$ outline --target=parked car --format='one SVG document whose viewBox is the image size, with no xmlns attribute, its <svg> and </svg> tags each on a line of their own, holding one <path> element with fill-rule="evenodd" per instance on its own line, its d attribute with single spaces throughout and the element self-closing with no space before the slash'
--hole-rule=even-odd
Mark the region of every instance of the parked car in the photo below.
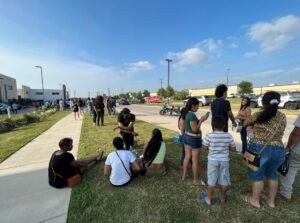
<svg viewBox="0 0 300 223">
<path fill-rule="evenodd" d="M 241 98 L 241 95 L 239 94 L 232 93 L 227 96 L 229 98 Z"/>
<path fill-rule="evenodd" d="M 9 106 L 8 105 L 4 103 L 0 103 L 0 113 L 3 114 L 7 113 L 7 109 Z"/>
<path fill-rule="evenodd" d="M 132 104 L 138 104 L 146 102 L 145 101 L 143 98 L 141 99 L 131 99 L 128 101 Z"/>
<path fill-rule="evenodd" d="M 203 106 L 210 105 L 212 103 L 213 99 L 211 96 L 206 95 L 202 95 L 200 96 L 193 96 L 196 97 L 199 101 L 199 106 Z M 187 101 L 190 99 L 188 98 L 184 100 L 184 105 L 186 105 Z"/>
<path fill-rule="evenodd" d="M 146 97 L 145 100 L 146 103 L 160 103 L 161 102 L 161 98 L 158 96 L 148 96 L 150 97 Z"/>
<path fill-rule="evenodd" d="M 126 99 L 120 99 L 118 103 L 120 105 L 129 105 L 130 104 L 128 100 Z"/>
<path fill-rule="evenodd" d="M 20 110 L 22 107 L 20 104 L 14 103 L 10 106 L 15 110 Z"/>
<path fill-rule="evenodd" d="M 280 94 L 280 102 L 278 106 L 279 108 L 283 108 L 291 110 L 295 110 L 299 108 L 300 108 L 300 91 L 296 91 L 292 92 L 279 92 Z M 259 98 L 258 96 L 258 106 L 261 107 L 262 107 L 262 99 L 263 95 L 262 94 Z"/>
</svg>

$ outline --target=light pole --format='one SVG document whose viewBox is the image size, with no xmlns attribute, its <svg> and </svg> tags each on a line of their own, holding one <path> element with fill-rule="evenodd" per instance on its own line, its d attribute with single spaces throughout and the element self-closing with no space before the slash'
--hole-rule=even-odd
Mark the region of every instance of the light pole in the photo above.
<svg viewBox="0 0 300 223">
<path fill-rule="evenodd" d="M 229 82 L 228 81 L 230 68 L 227 68 L 227 87 L 228 85 Z"/>
<path fill-rule="evenodd" d="M 173 61 L 170 59 L 164 59 L 167 61 L 168 65 L 168 80 L 167 85 L 168 83 L 167 87 L 169 87 L 169 81 L 170 67 L 170 63 Z"/>
<path fill-rule="evenodd" d="M 44 100 L 45 98 L 44 93 L 44 89 L 43 76 L 42 66 L 35 66 L 35 67 L 40 69 L 41 73 L 42 89 L 43 93 L 43 106 L 44 104 Z"/>
</svg>

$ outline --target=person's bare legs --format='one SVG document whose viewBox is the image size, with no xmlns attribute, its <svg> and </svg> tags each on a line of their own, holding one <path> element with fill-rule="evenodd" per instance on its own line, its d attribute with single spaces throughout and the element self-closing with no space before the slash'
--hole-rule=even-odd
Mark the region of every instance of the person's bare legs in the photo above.
<svg viewBox="0 0 300 223">
<path fill-rule="evenodd" d="M 81 160 L 76 161 L 80 164 L 81 167 L 80 168 L 81 173 L 82 173 L 86 171 L 92 167 L 99 162 L 103 155 L 103 153 L 102 151 L 99 155 L 89 158 Z"/>
<path fill-rule="evenodd" d="M 277 193 L 278 185 L 278 181 L 274 180 L 270 180 L 270 178 L 268 181 L 269 193 L 267 201 L 268 206 L 272 208 L 275 208 L 275 198 Z"/>
<path fill-rule="evenodd" d="M 185 149 L 185 156 L 183 164 L 183 169 L 182 180 L 185 180 L 187 174 L 189 163 L 189 161 L 192 155 L 191 152 L 191 150 L 189 145 L 186 144 L 184 145 Z"/>
<path fill-rule="evenodd" d="M 223 203 L 225 202 L 227 190 L 228 190 L 226 186 L 220 185 L 220 202 Z"/>
<path fill-rule="evenodd" d="M 253 196 L 249 197 L 249 203 L 254 206 L 259 208 L 260 206 L 260 196 L 263 190 L 264 184 L 264 182 L 262 181 L 253 181 L 252 186 L 252 195 Z"/>
<path fill-rule="evenodd" d="M 193 184 L 196 185 L 200 185 L 198 171 L 198 166 L 199 150 L 201 149 L 196 148 L 198 149 L 192 149 L 192 162 L 193 178 Z"/>
<path fill-rule="evenodd" d="M 209 185 L 208 185 L 207 189 L 207 193 L 205 199 L 206 203 L 210 205 L 212 200 L 214 189 L 216 187 Z"/>
</svg>

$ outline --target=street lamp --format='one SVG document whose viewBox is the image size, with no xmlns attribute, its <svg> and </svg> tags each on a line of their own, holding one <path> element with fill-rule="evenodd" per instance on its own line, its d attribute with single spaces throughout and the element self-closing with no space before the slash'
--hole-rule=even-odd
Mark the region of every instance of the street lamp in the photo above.
<svg viewBox="0 0 300 223">
<path fill-rule="evenodd" d="M 169 79 L 170 67 L 170 63 L 173 61 L 170 59 L 164 59 L 167 61 L 168 65 L 168 85 L 167 85 L 169 88 Z"/>
<path fill-rule="evenodd" d="M 229 82 L 228 81 L 230 68 L 227 68 L 227 87 L 228 85 Z"/>
<path fill-rule="evenodd" d="M 44 104 L 44 98 L 45 100 L 44 95 L 44 89 L 43 76 L 42 66 L 35 66 L 35 67 L 40 69 L 41 73 L 42 89 L 43 93 L 43 106 Z"/>
</svg>

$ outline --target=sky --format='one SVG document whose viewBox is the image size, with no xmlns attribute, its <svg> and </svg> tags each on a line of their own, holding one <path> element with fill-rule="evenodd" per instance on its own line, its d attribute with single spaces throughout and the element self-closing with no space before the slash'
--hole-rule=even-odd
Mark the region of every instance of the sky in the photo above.
<svg viewBox="0 0 300 223">
<path fill-rule="evenodd" d="M 170 85 L 176 90 L 213 87 L 220 83 L 226 83 L 227 73 L 229 77 L 229 85 L 237 84 L 244 80 L 251 81 L 256 87 L 273 83 L 284 84 L 300 80 L 300 0 L 287 1 L 283 0 L 229 0 L 223 1 L 217 0 L 92 0 L 0 0 L 0 73 L 15 78 L 19 88 L 24 85 L 34 88 L 41 88 L 40 70 L 34 67 L 42 65 L 45 89 L 58 89 L 64 83 L 72 96 L 94 96 L 98 93 L 103 94 L 116 94 L 147 89 L 151 92 L 156 92 L 161 87 L 167 87 L 167 67 L 166 58 L 172 59 L 170 66 Z"/>
</svg>

